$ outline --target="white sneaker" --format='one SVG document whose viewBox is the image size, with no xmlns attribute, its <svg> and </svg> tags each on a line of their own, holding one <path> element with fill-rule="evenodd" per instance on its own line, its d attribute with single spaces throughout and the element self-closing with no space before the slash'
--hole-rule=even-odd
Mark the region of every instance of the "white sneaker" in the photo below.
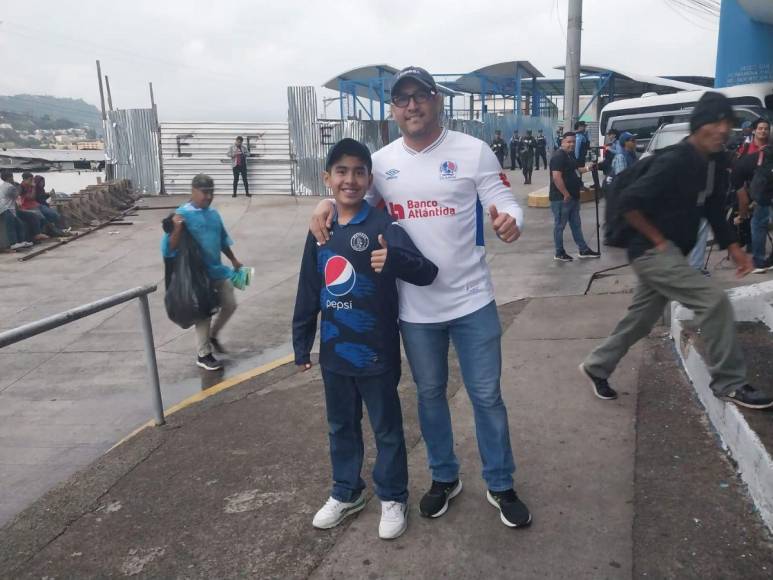
<svg viewBox="0 0 773 580">
<path fill-rule="evenodd" d="M 365 501 L 364 494 L 361 494 L 357 500 L 349 503 L 340 501 L 330 497 L 321 509 L 315 515 L 312 523 L 315 528 L 322 529 L 329 529 L 335 527 L 347 517 L 361 510 L 365 507 Z"/>
<path fill-rule="evenodd" d="M 403 503 L 392 501 L 382 501 L 382 514 L 379 526 L 379 537 L 382 539 L 395 539 L 404 533 L 407 528 L 407 503 Z"/>
<path fill-rule="evenodd" d="M 15 250 L 22 249 L 28 247 L 26 243 L 24 242 L 19 242 L 11 245 L 10 244 L 10 248 L 11 250 Z"/>
</svg>

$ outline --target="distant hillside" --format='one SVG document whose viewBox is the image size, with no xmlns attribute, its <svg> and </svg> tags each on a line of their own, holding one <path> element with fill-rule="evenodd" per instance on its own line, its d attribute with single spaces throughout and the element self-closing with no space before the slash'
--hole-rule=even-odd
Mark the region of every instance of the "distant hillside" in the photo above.
<svg viewBox="0 0 773 580">
<path fill-rule="evenodd" d="M 14 113 L 48 121 L 65 120 L 73 124 L 72 126 L 77 127 L 86 126 L 101 133 L 101 115 L 97 107 L 91 105 L 80 99 L 62 98 L 43 95 L 31 95 L 23 94 L 10 96 L 0 96 L 0 112 Z"/>
</svg>

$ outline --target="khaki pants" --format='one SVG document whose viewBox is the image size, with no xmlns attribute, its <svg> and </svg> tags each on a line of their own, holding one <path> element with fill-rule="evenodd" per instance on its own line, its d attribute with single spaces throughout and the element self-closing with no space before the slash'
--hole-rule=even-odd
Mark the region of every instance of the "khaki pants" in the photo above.
<svg viewBox="0 0 773 580">
<path fill-rule="evenodd" d="M 588 372 L 601 378 L 608 378 L 631 346 L 649 333 L 660 317 L 669 301 L 677 301 L 695 313 L 695 324 L 701 328 L 701 337 L 706 348 L 706 362 L 712 378 L 711 387 L 716 396 L 729 394 L 747 383 L 745 361 L 737 340 L 732 307 L 724 291 L 713 282 L 688 264 L 687 260 L 676 246 L 670 243 L 668 249 L 663 252 L 651 249 L 630 264 L 640 280 L 627 313 L 607 339 L 589 355 L 583 363 Z"/>
<path fill-rule="evenodd" d="M 210 341 L 210 337 L 217 337 L 219 332 L 230 318 L 237 307 L 234 294 L 234 288 L 230 280 L 226 279 L 216 282 L 220 300 L 220 311 L 214 316 L 198 322 L 195 325 L 198 356 L 201 357 L 211 354 L 212 350 Z M 211 322 L 214 317 L 214 323 Z"/>
</svg>

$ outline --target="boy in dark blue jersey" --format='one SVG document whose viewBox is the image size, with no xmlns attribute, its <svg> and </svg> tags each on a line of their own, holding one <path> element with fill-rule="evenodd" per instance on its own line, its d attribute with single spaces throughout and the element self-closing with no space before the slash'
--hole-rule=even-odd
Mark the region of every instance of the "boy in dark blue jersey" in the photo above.
<svg viewBox="0 0 773 580">
<path fill-rule="evenodd" d="M 418 285 L 430 285 L 437 275 L 437 267 L 420 253 L 404 230 L 384 212 L 371 207 L 363 199 L 372 182 L 372 161 L 367 147 L 352 139 L 343 139 L 332 148 L 327 159 L 324 180 L 335 196 L 337 213 L 329 242 L 321 247 L 309 233 L 304 250 L 293 322 L 293 343 L 296 363 L 307 370 L 311 367 L 310 354 L 315 338 L 318 313 L 322 313 L 320 331 L 320 364 L 324 381 L 331 457 L 334 482 L 330 498 L 314 517 L 313 526 L 323 529 L 331 528 L 364 507 L 364 483 L 360 476 L 364 452 L 361 424 L 363 400 L 367 407 L 377 446 L 377 456 L 372 478 L 383 507 L 378 535 L 383 539 L 394 539 L 407 528 L 407 459 L 397 387 L 400 379 L 400 348 L 398 328 L 398 300 L 396 278 Z"/>
</svg>

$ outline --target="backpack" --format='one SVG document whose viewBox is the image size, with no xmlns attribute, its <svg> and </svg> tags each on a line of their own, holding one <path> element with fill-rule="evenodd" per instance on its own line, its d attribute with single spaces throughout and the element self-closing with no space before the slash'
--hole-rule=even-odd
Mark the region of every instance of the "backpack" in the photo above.
<svg viewBox="0 0 773 580">
<path fill-rule="evenodd" d="M 636 162 L 612 178 L 607 178 L 603 188 L 606 201 L 605 211 L 604 240 L 605 245 L 615 247 L 626 248 L 635 232 L 618 208 L 620 193 L 647 173 L 657 157 L 664 153 L 680 145 L 676 144 L 662 149 L 647 157 Z"/>
<path fill-rule="evenodd" d="M 759 152 L 757 164 L 749 188 L 750 197 L 757 203 L 762 206 L 770 206 L 773 198 L 773 155 L 765 148 Z"/>
</svg>

